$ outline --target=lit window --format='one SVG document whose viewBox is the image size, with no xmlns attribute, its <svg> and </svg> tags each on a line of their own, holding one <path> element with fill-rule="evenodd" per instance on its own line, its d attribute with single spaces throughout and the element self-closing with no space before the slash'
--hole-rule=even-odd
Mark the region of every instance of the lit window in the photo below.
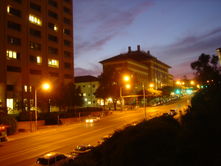
<svg viewBox="0 0 221 166">
<path fill-rule="evenodd" d="M 29 21 L 34 24 L 41 26 L 42 25 L 42 21 L 38 18 L 35 16 L 30 14 L 29 17 Z"/>
<path fill-rule="evenodd" d="M 6 100 L 7 104 L 7 108 L 13 109 L 13 99 L 11 98 L 7 98 L 7 102 Z"/>
<path fill-rule="evenodd" d="M 7 6 L 7 13 L 10 13 L 10 6 Z"/>
<path fill-rule="evenodd" d="M 83 96 L 86 96 L 86 93 L 83 93 Z"/>
<path fill-rule="evenodd" d="M 88 101 L 88 105 L 92 104 L 91 103 L 91 101 Z"/>
<path fill-rule="evenodd" d="M 8 58 L 11 59 L 18 59 L 18 53 L 14 51 L 10 50 L 7 50 L 6 53 Z"/>
<path fill-rule="evenodd" d="M 88 101 L 88 99 L 86 98 L 83 100 Z"/>
<path fill-rule="evenodd" d="M 36 59 L 37 63 L 40 64 L 42 63 L 42 58 L 39 56 L 37 56 Z"/>
<path fill-rule="evenodd" d="M 58 31 L 58 28 L 55 24 L 53 28 L 55 30 L 53 31 Z"/>
<path fill-rule="evenodd" d="M 28 89 L 26 84 L 25 86 L 24 84 L 24 91 L 27 92 L 27 88 Z"/>
<path fill-rule="evenodd" d="M 48 62 L 48 66 L 53 67 L 54 67 L 58 68 L 59 66 L 59 61 L 54 59 L 49 59 Z"/>
</svg>

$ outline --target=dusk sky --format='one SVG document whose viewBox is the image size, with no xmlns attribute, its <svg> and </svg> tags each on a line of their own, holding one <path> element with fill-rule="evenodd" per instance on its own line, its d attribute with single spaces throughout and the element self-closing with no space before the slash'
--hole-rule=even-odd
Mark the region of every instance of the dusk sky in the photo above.
<svg viewBox="0 0 221 166">
<path fill-rule="evenodd" d="M 74 17 L 75 61 L 75 75 L 91 75 L 98 76 L 102 71 L 102 66 L 99 61 L 128 51 L 128 46 L 131 46 L 133 51 L 137 49 L 137 45 L 141 45 L 141 50 L 145 51 L 150 50 L 151 54 L 172 67 L 169 72 L 177 78 L 181 78 L 185 75 L 190 77 L 193 72 L 190 67 L 190 63 L 198 58 L 201 53 L 216 54 L 215 49 L 221 47 L 221 0 L 74 0 Z"/>
</svg>

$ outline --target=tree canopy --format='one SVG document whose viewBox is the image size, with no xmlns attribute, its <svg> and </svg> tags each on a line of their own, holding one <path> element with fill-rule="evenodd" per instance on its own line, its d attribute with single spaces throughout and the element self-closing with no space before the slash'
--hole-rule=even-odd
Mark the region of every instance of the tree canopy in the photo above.
<svg viewBox="0 0 221 166">
<path fill-rule="evenodd" d="M 221 80 L 221 71 L 219 67 L 218 66 L 218 56 L 213 55 L 213 56 L 206 54 L 202 53 L 199 57 L 197 61 L 191 63 L 191 68 L 196 71 L 195 76 L 196 74 L 196 79 L 201 83 L 205 83 L 209 80 L 213 80 L 215 84 Z"/>
</svg>

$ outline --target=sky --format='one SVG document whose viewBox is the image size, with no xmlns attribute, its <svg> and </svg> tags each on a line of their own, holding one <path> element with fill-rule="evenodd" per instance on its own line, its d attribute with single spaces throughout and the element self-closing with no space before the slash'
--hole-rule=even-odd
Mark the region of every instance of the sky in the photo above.
<svg viewBox="0 0 221 166">
<path fill-rule="evenodd" d="M 193 71 L 190 66 L 191 62 L 196 61 L 201 53 L 204 53 L 212 55 L 216 54 L 216 49 L 221 47 L 221 0 L 74 0 L 74 54 L 75 76 L 86 75 L 90 75 L 97 76 L 101 74 L 102 70 L 102 65 L 98 62 L 128 51 L 128 46 L 131 46 L 132 50 L 136 50 L 139 44 L 142 51 L 150 50 L 151 54 L 172 67 L 169 71 L 176 78 L 181 78 L 185 75 L 190 78 L 193 77 Z"/>
</svg>

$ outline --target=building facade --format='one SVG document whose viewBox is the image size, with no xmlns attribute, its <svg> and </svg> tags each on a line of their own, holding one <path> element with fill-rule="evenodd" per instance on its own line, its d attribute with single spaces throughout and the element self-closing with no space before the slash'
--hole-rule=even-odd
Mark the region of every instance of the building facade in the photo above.
<svg viewBox="0 0 221 166">
<path fill-rule="evenodd" d="M 95 76 L 91 76 L 87 75 L 89 76 L 81 76 L 75 77 L 75 84 L 77 88 L 80 88 L 81 92 L 82 97 L 83 95 L 83 102 L 84 100 L 83 107 L 97 107 L 99 105 L 98 102 L 98 101 L 94 94 L 99 86 L 99 83 L 98 78 L 94 77 Z"/>
<path fill-rule="evenodd" d="M 219 58 L 219 63 L 221 66 L 221 48 L 218 48 L 216 49 L 217 55 Z"/>
<path fill-rule="evenodd" d="M 17 101 L 24 101 L 28 98 L 32 100 L 34 99 L 33 94 L 36 89 L 45 81 L 49 81 L 53 85 L 57 84 L 60 82 L 67 83 L 73 80 L 73 8 L 72 0 L 23 0 L 0 0 L 0 12 L 1 10 L 0 21 L 1 24 L 0 29 L 0 107 L 9 107 L 13 109 L 13 107 Z"/>
<path fill-rule="evenodd" d="M 132 80 L 133 80 L 133 87 L 138 90 L 136 91 L 142 90 L 142 86 L 146 86 L 144 87 L 147 88 L 150 86 L 156 89 L 160 88 L 164 86 L 172 84 L 171 83 L 171 81 L 172 75 L 170 75 L 168 69 L 169 71 L 170 66 L 162 62 L 155 57 L 152 56 L 149 51 L 145 52 L 146 51 L 141 51 L 140 47 L 138 44 L 137 49 L 138 50 L 132 51 L 130 46 L 129 48 L 128 46 L 128 52 L 110 58 L 102 61 L 100 62 L 103 66 L 103 72 L 104 72 L 110 69 L 119 71 L 123 74 L 125 73 L 130 75 Z"/>
</svg>

